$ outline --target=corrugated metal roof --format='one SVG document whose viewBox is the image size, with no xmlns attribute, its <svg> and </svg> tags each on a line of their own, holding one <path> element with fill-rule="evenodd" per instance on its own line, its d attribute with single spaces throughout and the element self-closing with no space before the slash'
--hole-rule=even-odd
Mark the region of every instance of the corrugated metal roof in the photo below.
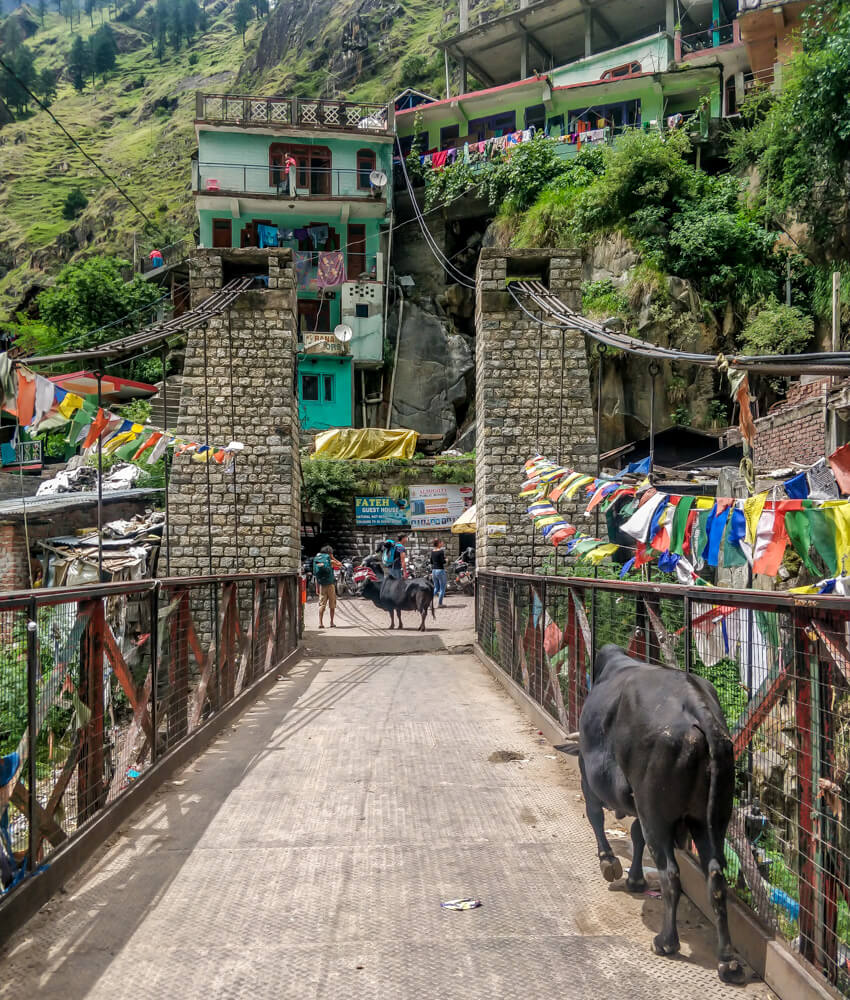
<svg viewBox="0 0 850 1000">
<path fill-rule="evenodd" d="M 73 508 L 97 505 L 97 491 L 86 492 L 73 492 L 21 499 L 0 501 L 0 520 L 26 515 L 41 515 Z M 107 504 L 125 500 L 140 500 L 152 498 L 165 491 L 159 488 L 140 488 L 127 490 L 107 491 L 103 492 L 103 503 Z"/>
</svg>

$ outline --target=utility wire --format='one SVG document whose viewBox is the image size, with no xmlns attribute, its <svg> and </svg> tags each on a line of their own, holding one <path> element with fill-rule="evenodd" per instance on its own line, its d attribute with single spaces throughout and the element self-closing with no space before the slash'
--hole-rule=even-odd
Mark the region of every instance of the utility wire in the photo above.
<svg viewBox="0 0 850 1000">
<path fill-rule="evenodd" d="M 88 160 L 124 198 L 149 224 L 154 225 L 153 220 L 147 215 L 121 186 L 83 147 L 56 117 L 44 103 L 39 99 L 0 56 L 0 67 L 8 73 L 31 99 L 43 110 L 70 141 L 82 154 Z"/>
</svg>

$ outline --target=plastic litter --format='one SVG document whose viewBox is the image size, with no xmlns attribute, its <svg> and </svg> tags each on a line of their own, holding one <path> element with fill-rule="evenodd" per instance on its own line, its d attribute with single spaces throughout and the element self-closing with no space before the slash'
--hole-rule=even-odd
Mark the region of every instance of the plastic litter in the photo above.
<svg viewBox="0 0 850 1000">
<path fill-rule="evenodd" d="M 470 898 L 464 898 L 460 899 L 451 900 L 440 903 L 442 908 L 452 910 L 461 911 L 474 909 L 482 906 L 481 901 Z"/>
</svg>

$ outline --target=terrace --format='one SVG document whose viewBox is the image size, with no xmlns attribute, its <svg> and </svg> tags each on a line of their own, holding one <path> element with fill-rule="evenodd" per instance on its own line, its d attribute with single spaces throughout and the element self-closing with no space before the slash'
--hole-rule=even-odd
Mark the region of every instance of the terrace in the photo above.
<svg viewBox="0 0 850 1000">
<path fill-rule="evenodd" d="M 211 125 L 293 132 L 332 133 L 351 132 L 361 135 L 392 137 L 395 132 L 393 106 L 385 104 L 286 97 L 250 96 L 231 94 L 211 94 L 196 92 L 195 126 Z"/>
</svg>

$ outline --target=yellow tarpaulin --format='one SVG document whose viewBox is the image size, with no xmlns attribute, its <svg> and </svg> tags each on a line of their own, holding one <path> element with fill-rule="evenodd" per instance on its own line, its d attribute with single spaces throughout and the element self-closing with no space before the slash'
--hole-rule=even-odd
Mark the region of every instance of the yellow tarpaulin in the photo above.
<svg viewBox="0 0 850 1000">
<path fill-rule="evenodd" d="M 476 529 L 476 506 L 472 505 L 464 511 L 464 512 L 452 525 L 451 532 L 455 534 L 474 533 Z"/>
<path fill-rule="evenodd" d="M 354 429 L 349 427 L 321 432 L 316 437 L 315 457 L 325 459 L 341 459 L 378 460 L 394 458 L 410 459 L 414 457 L 418 435 L 415 431 L 402 429 L 394 430 L 375 428 Z"/>
</svg>

